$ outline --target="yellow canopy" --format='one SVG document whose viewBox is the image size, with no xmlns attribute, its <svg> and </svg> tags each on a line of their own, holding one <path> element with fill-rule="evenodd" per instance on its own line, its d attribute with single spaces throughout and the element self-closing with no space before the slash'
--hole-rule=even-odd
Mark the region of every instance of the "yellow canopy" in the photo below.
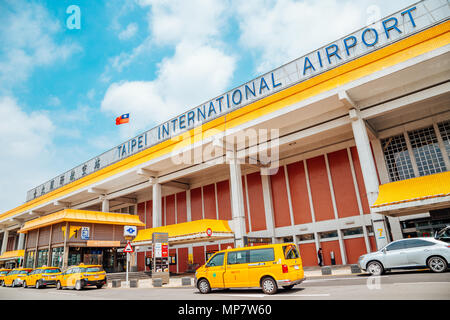
<svg viewBox="0 0 450 320">
<path fill-rule="evenodd" d="M 169 238 L 169 242 L 184 243 L 188 243 L 212 240 L 212 239 L 216 240 L 235 237 L 229 226 L 228 221 L 211 219 L 203 219 L 194 221 L 170 225 L 154 228 L 139 230 L 137 236 L 133 241 L 133 245 L 152 243 L 152 233 L 168 233 Z"/>
<path fill-rule="evenodd" d="M 448 196 L 450 195 L 450 171 L 446 172 L 409 179 L 380 185 L 378 198 L 372 206 L 374 208 L 396 204 L 415 201 Z"/>
<path fill-rule="evenodd" d="M 92 223 L 103 224 L 122 225 L 141 226 L 145 226 L 145 224 L 139 220 L 139 217 L 135 215 L 103 212 L 69 209 L 64 209 L 64 210 L 51 214 L 26 222 L 23 227 L 18 231 L 21 233 L 25 233 L 31 230 L 51 225 L 62 222 L 73 222 Z"/>
<path fill-rule="evenodd" d="M 5 260 L 19 258 L 23 258 L 24 256 L 24 250 L 16 250 L 12 251 L 8 251 L 4 252 L 0 257 L 0 260 Z"/>
</svg>

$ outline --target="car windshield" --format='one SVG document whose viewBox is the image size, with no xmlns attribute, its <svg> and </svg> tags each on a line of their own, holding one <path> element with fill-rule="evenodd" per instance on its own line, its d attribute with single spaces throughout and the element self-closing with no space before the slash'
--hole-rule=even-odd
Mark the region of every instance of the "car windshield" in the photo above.
<svg viewBox="0 0 450 320">
<path fill-rule="evenodd" d="M 62 271 L 59 269 L 47 269 L 42 272 L 46 274 L 56 273 L 60 273 Z"/>
<path fill-rule="evenodd" d="M 4 275 L 8 273 L 8 271 L 0 271 L 0 275 Z"/>
<path fill-rule="evenodd" d="M 7 275 L 14 275 L 19 273 L 21 271 L 17 270 L 14 270 L 8 273 L 10 274 Z"/>
<path fill-rule="evenodd" d="M 27 275 L 29 272 L 30 271 L 20 270 L 22 271 L 18 271 L 17 274 L 23 275 Z"/>
</svg>

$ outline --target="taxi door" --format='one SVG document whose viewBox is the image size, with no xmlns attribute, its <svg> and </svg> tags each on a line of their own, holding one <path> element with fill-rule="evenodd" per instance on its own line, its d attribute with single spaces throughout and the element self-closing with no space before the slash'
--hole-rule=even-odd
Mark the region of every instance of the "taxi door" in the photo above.
<svg viewBox="0 0 450 320">
<path fill-rule="evenodd" d="M 272 266 L 275 259 L 274 247 L 258 249 L 253 249 L 249 251 L 248 276 L 249 286 L 254 287 L 259 287 L 261 278 L 269 273 L 272 273 Z"/>
<path fill-rule="evenodd" d="M 217 253 L 209 260 L 205 267 L 206 276 L 212 288 L 224 288 L 224 278 L 225 268 L 224 261 L 225 253 Z"/>
<path fill-rule="evenodd" d="M 29 285 L 35 286 L 37 281 L 39 278 L 42 272 L 42 269 L 38 269 L 40 270 L 35 270 L 35 271 L 31 277 L 32 277 L 32 284 Z"/>
<path fill-rule="evenodd" d="M 10 286 L 12 283 L 12 278 L 15 276 L 13 275 L 9 275 L 5 276 L 4 280 L 4 284 L 7 286 Z"/>
<path fill-rule="evenodd" d="M 227 259 L 226 270 L 224 274 L 224 282 L 225 288 L 242 287 L 249 287 L 248 270 L 248 250 L 244 250 L 240 251 L 232 251 L 227 253 Z"/>
<path fill-rule="evenodd" d="M 26 278 L 27 284 L 27 286 L 33 286 L 35 285 L 34 280 L 34 276 L 37 271 L 38 270 L 34 270 L 30 272 Z"/>
<path fill-rule="evenodd" d="M 70 281 L 74 268 L 70 268 L 63 273 L 61 277 L 61 285 L 65 287 L 70 286 Z"/>
</svg>

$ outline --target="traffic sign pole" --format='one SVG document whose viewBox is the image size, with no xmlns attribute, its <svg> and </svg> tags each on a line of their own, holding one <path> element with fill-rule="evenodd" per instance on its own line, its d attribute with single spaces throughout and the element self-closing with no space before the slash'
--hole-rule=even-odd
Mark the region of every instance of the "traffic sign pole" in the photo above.
<svg viewBox="0 0 450 320">
<path fill-rule="evenodd" d="M 125 253 L 127 254 L 126 259 L 126 281 L 128 285 L 129 283 L 129 279 L 128 274 L 130 258 L 130 253 L 134 252 L 130 242 L 137 234 L 137 227 L 135 226 L 124 226 L 124 236 L 127 241 L 127 244 L 124 250 Z"/>
<path fill-rule="evenodd" d="M 129 240 L 128 240 L 127 244 L 124 250 L 124 253 L 125 251 L 127 255 L 126 260 L 126 280 L 127 284 L 129 283 L 128 280 L 129 261 L 130 252 L 133 252 L 133 249 Z"/>
</svg>

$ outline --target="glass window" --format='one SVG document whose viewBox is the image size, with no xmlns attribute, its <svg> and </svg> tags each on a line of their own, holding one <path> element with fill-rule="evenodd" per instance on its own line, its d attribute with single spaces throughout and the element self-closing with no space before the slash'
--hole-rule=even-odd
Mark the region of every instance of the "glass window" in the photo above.
<svg viewBox="0 0 450 320">
<path fill-rule="evenodd" d="M 47 264 L 48 258 L 48 250 L 46 249 L 44 250 L 39 250 L 38 253 L 37 267 L 40 267 Z"/>
<path fill-rule="evenodd" d="M 45 274 L 58 273 L 62 271 L 58 268 L 59 269 L 45 269 L 44 272 Z"/>
<path fill-rule="evenodd" d="M 421 176 L 432 174 L 446 171 L 445 164 L 442 153 L 439 147 L 437 138 L 433 126 L 408 132 L 408 134 L 411 144 L 412 149 L 417 165 L 420 177 Z"/>
<path fill-rule="evenodd" d="M 101 267 L 89 267 L 85 269 L 86 270 L 81 272 L 102 272 L 103 270 L 103 268 Z"/>
<path fill-rule="evenodd" d="M 448 157 L 450 157 L 450 120 L 438 124 L 439 131 L 443 141 L 447 154 Z"/>
<path fill-rule="evenodd" d="M 52 255 L 51 262 L 51 266 L 56 267 L 62 267 L 63 257 L 64 252 L 64 248 L 63 247 L 59 247 L 57 248 L 52 248 Z"/>
<path fill-rule="evenodd" d="M 286 245 L 288 246 L 283 246 L 284 256 L 285 254 L 285 259 L 295 259 L 299 258 L 299 254 L 296 247 L 292 245 Z"/>
<path fill-rule="evenodd" d="M 260 249 L 250 250 L 249 253 L 249 262 L 252 263 L 258 262 L 273 261 L 274 259 L 274 252 L 273 248 L 268 248 L 266 249 Z"/>
<path fill-rule="evenodd" d="M 338 237 L 337 231 L 335 230 L 336 231 L 332 231 L 319 233 L 320 238 L 322 239 Z"/>
<path fill-rule="evenodd" d="M 34 264 L 35 252 L 36 251 L 27 251 L 25 262 L 25 267 L 28 268 L 32 268 Z"/>
<path fill-rule="evenodd" d="M 218 253 L 211 258 L 207 264 L 208 267 L 215 266 L 223 266 L 224 259 L 225 253 Z"/>
<path fill-rule="evenodd" d="M 408 248 L 424 247 L 429 246 L 435 245 L 435 243 L 429 241 L 418 239 L 413 239 L 405 241 L 405 247 Z"/>
<path fill-rule="evenodd" d="M 411 178 L 415 177 L 412 164 L 408 151 L 407 147 L 406 140 L 403 134 L 399 135 L 380 140 L 382 147 L 386 164 L 389 172 L 390 180 L 393 181 L 397 181 Z"/>
<path fill-rule="evenodd" d="M 343 234 L 343 236 L 347 236 L 363 234 L 363 232 L 362 227 L 355 227 L 357 228 L 353 228 L 342 230 Z"/>
<path fill-rule="evenodd" d="M 315 239 L 314 234 L 304 234 L 299 236 L 299 241 L 306 241 L 313 240 Z"/>
<path fill-rule="evenodd" d="M 386 247 L 386 249 L 387 251 L 391 251 L 395 250 L 404 249 L 405 247 L 405 240 L 400 240 L 402 241 L 397 241 L 390 244 Z"/>
<path fill-rule="evenodd" d="M 228 253 L 228 257 L 227 264 L 237 264 L 248 263 L 248 250 L 244 251 L 238 251 L 230 252 Z"/>
</svg>

